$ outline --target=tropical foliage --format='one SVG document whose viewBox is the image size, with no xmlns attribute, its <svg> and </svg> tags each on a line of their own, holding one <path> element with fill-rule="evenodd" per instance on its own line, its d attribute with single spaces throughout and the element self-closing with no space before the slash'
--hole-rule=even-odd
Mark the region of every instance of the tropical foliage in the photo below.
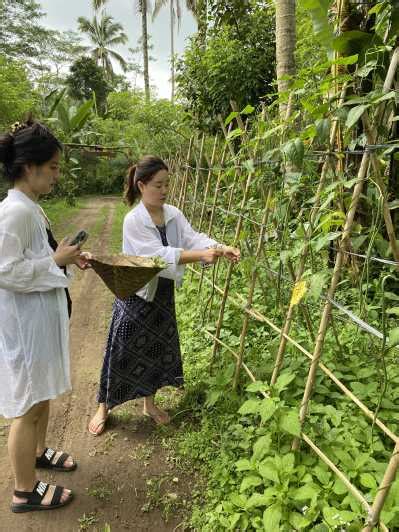
<svg viewBox="0 0 399 532">
<path fill-rule="evenodd" d="M 3 130 L 29 110 L 52 127 L 65 144 L 63 176 L 55 193 L 73 202 L 81 193 L 121 193 L 127 166 L 147 152 L 169 159 L 204 196 L 207 176 L 212 178 L 202 216 L 209 217 L 217 178 L 221 189 L 232 193 L 229 206 L 216 205 L 222 209 L 215 222 L 215 235 L 229 241 L 235 239 L 235 217 L 245 193 L 248 174 L 253 177 L 254 188 L 243 207 L 243 224 L 236 236 L 244 258 L 231 277 L 232 291 L 242 297 L 248 297 L 248 279 L 255 271 L 261 281 L 254 291 L 253 304 L 281 327 L 291 304 L 292 285 L 305 248 L 308 253 L 301 276 L 303 298 L 289 332 L 303 350 L 311 349 L 340 245 L 364 153 L 374 154 L 353 221 L 353 230 L 342 247 L 345 253 L 335 302 L 349 312 L 336 307 L 324 342 L 323 363 L 394 432 L 399 432 L 397 358 L 399 301 L 395 249 L 399 221 L 398 116 L 397 83 L 387 92 L 383 85 L 399 32 L 399 6 L 397 1 L 352 2 L 317 0 L 283 1 L 277 10 L 266 0 L 200 0 L 189 3 L 199 25 L 176 64 L 177 89 L 173 103 L 150 94 L 148 15 L 152 8 L 147 0 L 140 0 L 136 20 L 142 35 L 144 90 L 132 85 L 123 68 L 141 71 L 141 65 L 130 64 L 119 47 L 128 41 L 124 28 L 106 11 L 112 5 L 103 0 L 92 1 L 93 18 L 79 18 L 80 33 L 91 40 L 90 50 L 84 49 L 74 33 L 59 33 L 44 27 L 40 4 L 32 0 L 0 0 L 0 56 L 0 124 Z M 233 349 L 245 348 L 245 361 L 257 375 L 254 384 L 241 375 L 232 389 L 235 367 L 227 349 L 219 351 L 211 368 L 204 329 L 212 336 L 219 310 L 214 289 L 197 296 L 200 287 L 191 281 L 178 296 L 186 373 L 186 394 L 177 408 L 172 432 L 162 434 L 187 470 L 199 472 L 188 526 L 200 531 L 247 530 L 328 532 L 333 529 L 357 532 L 364 526 L 365 509 L 317 455 L 304 446 L 299 453 L 291 451 L 292 439 L 301 436 L 298 409 L 307 375 L 302 353 L 287 347 L 283 370 L 273 384 L 269 384 L 282 337 L 260 320 L 253 320 L 242 341 L 242 312 L 228 305 L 220 340 Z M 318 374 L 305 429 L 364 495 L 369 504 L 375 498 L 393 447 L 387 437 L 366 420 L 324 374 Z M 381 516 L 391 530 L 399 529 L 399 480 L 394 480 Z M 254 261 L 255 237 L 266 206 L 271 212 L 262 240 L 268 244 L 257 269 Z M 169 7 L 171 30 L 183 2 L 158 0 L 154 15 L 163 7 Z M 324 188 L 317 191 L 325 160 L 331 161 Z M 214 171 L 207 172 L 217 130 Z M 226 271 L 222 266 L 211 275 L 225 283 Z M 203 287 L 213 283 L 206 270 L 200 273 Z M 365 323 L 380 335 L 368 336 L 361 327 Z M 189 197 L 187 213 L 197 212 Z M 319 209 L 316 216 L 309 215 L 318 201 Z M 228 134 L 228 149 L 219 140 Z M 393 233 L 384 222 L 390 215 Z M 266 201 L 264 195 L 270 185 L 271 197 Z M 276 70 L 283 73 L 277 83 Z"/>
<path fill-rule="evenodd" d="M 246 9 L 242 18 L 237 21 L 231 13 L 224 8 L 214 14 L 215 25 L 208 29 L 206 47 L 200 38 L 194 36 L 177 66 L 177 78 L 179 94 L 197 125 L 208 128 L 213 127 L 218 114 L 227 115 L 230 111 L 230 100 L 235 100 L 242 109 L 246 104 L 259 105 L 261 100 L 274 91 L 272 84 L 275 74 L 275 56 L 273 31 L 274 21 L 273 9 L 258 5 L 250 9 Z"/>
</svg>

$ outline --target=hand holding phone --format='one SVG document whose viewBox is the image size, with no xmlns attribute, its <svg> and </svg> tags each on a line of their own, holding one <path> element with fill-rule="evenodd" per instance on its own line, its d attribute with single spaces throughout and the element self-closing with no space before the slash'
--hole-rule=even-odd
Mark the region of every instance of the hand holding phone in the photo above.
<svg viewBox="0 0 399 532">
<path fill-rule="evenodd" d="M 70 243 L 71 246 L 78 245 L 80 246 L 85 243 L 89 236 L 87 232 L 83 230 L 80 230 Z"/>
</svg>

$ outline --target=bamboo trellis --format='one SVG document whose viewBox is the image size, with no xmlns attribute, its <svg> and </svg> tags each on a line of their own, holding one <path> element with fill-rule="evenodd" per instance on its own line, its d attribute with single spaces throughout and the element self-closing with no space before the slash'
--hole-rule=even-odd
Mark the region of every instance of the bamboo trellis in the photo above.
<svg viewBox="0 0 399 532">
<path fill-rule="evenodd" d="M 319 182 L 314 193 L 315 198 L 309 213 L 308 226 L 304 233 L 304 245 L 297 261 L 296 271 L 291 267 L 294 288 L 289 302 L 285 304 L 285 317 L 281 325 L 263 313 L 258 300 L 254 299 L 256 287 L 262 282 L 259 273 L 266 268 L 281 281 L 281 272 L 274 272 L 267 264 L 267 250 L 265 246 L 271 234 L 281 231 L 271 214 L 278 208 L 276 181 L 272 179 L 260 179 L 255 166 L 245 166 L 245 158 L 255 160 L 259 146 L 257 141 L 253 145 L 251 153 L 237 154 L 230 135 L 232 124 L 227 130 L 221 121 L 221 143 L 218 135 L 214 139 L 209 168 L 200 167 L 204 154 L 205 136 L 201 137 L 199 157 L 195 157 L 197 164 L 191 164 L 195 147 L 194 137 L 191 139 L 187 157 L 180 155 L 174 167 L 175 180 L 172 184 L 172 201 L 183 210 L 197 229 L 203 229 L 206 215 L 208 219 L 207 232 L 216 239 L 237 246 L 249 239 L 244 233 L 249 232 L 255 247 L 247 277 L 248 292 L 245 296 L 234 291 L 232 284 L 235 267 L 231 262 L 223 271 L 223 287 L 218 281 L 221 275 L 217 268 L 212 280 L 203 269 L 190 268 L 200 279 L 200 288 L 206 284 L 221 297 L 214 333 L 203 327 L 203 330 L 213 342 L 212 360 L 221 348 L 234 357 L 236 365 L 233 386 L 237 388 L 242 368 L 252 382 L 257 378 L 245 360 L 247 333 L 252 321 L 266 325 L 279 336 L 279 347 L 272 368 L 271 385 L 275 383 L 283 365 L 286 348 L 290 346 L 309 360 L 308 374 L 300 407 L 299 418 L 302 429 L 301 437 L 294 440 L 292 449 L 297 450 L 301 441 L 306 443 L 343 483 L 347 489 L 365 510 L 365 524 L 362 532 L 369 532 L 377 526 L 384 531 L 390 530 L 381 520 L 380 515 L 399 465 L 399 437 L 321 361 L 334 307 L 345 312 L 349 319 L 353 314 L 335 302 L 334 298 L 347 256 L 354 255 L 347 249 L 364 184 L 371 175 L 370 184 L 374 183 L 382 197 L 384 220 L 395 260 L 390 263 L 399 268 L 399 258 L 393 225 L 388 206 L 379 159 L 374 155 L 379 141 L 375 133 L 384 113 L 382 107 L 374 113 L 373 125 L 366 110 L 361 118 L 369 148 L 363 151 L 350 205 L 347 211 L 342 234 L 336 250 L 335 263 L 312 351 L 306 348 L 290 334 L 297 308 L 304 310 L 301 300 L 293 297 L 302 280 L 311 252 L 311 241 L 320 208 L 322 195 L 328 182 L 335 178 L 335 169 L 339 170 L 341 163 L 334 152 L 338 121 L 333 122 L 328 146 L 323 156 Z M 304 431 L 310 400 L 316 386 L 315 380 L 319 370 L 383 432 L 395 445 L 373 504 L 369 503 L 364 495 Z M 242 321 L 238 349 L 233 349 L 223 338 L 223 326 L 228 303 L 241 311 Z M 383 88 L 387 93 L 393 86 L 399 60 L 399 49 L 395 49 Z M 253 195 L 261 198 L 261 203 L 257 205 L 255 215 L 247 206 Z M 247 135 L 239 115 L 235 118 L 243 136 Z M 346 89 L 344 85 L 338 104 L 344 104 Z M 224 187 L 224 170 L 231 171 Z M 234 204 L 236 196 L 240 198 L 239 206 Z M 356 322 L 358 326 L 363 322 L 358 318 Z M 268 295 L 262 286 L 262 294 Z"/>
</svg>

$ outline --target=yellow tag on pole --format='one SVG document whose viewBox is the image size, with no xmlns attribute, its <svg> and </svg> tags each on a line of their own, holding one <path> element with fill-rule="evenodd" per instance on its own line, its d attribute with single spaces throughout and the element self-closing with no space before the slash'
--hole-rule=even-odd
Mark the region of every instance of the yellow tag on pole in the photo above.
<svg viewBox="0 0 399 532">
<path fill-rule="evenodd" d="M 295 283 L 292 294 L 291 299 L 290 306 L 298 305 L 301 300 L 306 293 L 307 291 L 307 287 L 306 280 L 301 280 Z"/>
</svg>

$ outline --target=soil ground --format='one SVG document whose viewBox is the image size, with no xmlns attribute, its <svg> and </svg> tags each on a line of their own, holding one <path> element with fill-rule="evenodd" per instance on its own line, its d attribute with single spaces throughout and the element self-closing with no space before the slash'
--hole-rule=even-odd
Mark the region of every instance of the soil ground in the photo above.
<svg viewBox="0 0 399 532">
<path fill-rule="evenodd" d="M 73 313 L 71 324 L 71 361 L 73 392 L 53 400 L 48 436 L 48 446 L 70 452 L 78 462 L 78 469 L 72 473 L 53 473 L 38 471 L 39 479 L 73 488 L 76 498 L 70 506 L 59 510 L 15 515 L 9 509 L 13 483 L 6 447 L 8 429 L 7 420 L 1 420 L 0 428 L 0 532 L 72 532 L 84 530 L 105 532 L 107 523 L 112 532 L 127 531 L 163 531 L 184 530 L 184 509 L 189 488 L 187 478 L 175 469 L 175 459 L 162 443 L 162 432 L 154 426 L 152 420 L 142 417 L 142 401 L 131 402 L 115 410 L 105 433 L 97 439 L 88 433 L 87 424 L 96 407 L 96 395 L 113 298 L 94 271 L 83 272 L 77 271 L 71 286 Z M 94 252 L 106 253 L 110 244 L 112 226 L 118 197 L 88 198 L 78 213 L 70 220 L 55 228 L 58 239 L 67 234 L 72 235 L 76 229 L 85 228 L 92 234 L 86 247 Z"/>
</svg>

